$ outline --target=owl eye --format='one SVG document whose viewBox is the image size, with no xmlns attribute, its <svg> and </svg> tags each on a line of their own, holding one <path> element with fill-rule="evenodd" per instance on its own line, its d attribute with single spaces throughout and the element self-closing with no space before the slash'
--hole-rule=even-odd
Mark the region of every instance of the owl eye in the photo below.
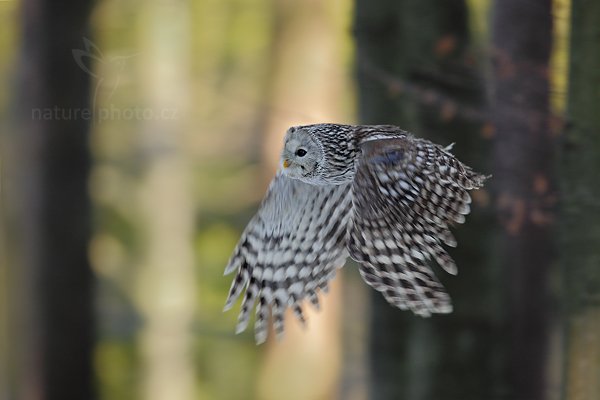
<svg viewBox="0 0 600 400">
<path fill-rule="evenodd" d="M 307 153 L 308 152 L 304 149 L 301 148 L 297 150 L 295 154 L 299 157 L 302 157 L 306 155 Z"/>
</svg>

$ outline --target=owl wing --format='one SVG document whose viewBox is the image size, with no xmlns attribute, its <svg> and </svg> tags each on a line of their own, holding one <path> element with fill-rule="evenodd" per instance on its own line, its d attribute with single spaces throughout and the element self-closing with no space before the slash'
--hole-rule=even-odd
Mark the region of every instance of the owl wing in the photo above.
<svg viewBox="0 0 600 400">
<path fill-rule="evenodd" d="M 284 312 L 287 307 L 292 307 L 297 317 L 304 323 L 304 318 L 300 303 L 307 297 L 318 308 L 317 289 L 326 290 L 328 281 L 334 277 L 337 268 L 342 267 L 348 255 L 345 245 L 346 228 L 351 206 L 350 184 L 342 185 L 311 185 L 285 176 L 280 172 L 273 180 L 259 210 L 244 231 L 225 270 L 225 274 L 237 271 L 226 302 L 225 310 L 231 308 L 236 300 L 245 289 L 236 331 L 241 332 L 247 327 L 250 313 L 257 299 L 255 330 L 256 342 L 261 343 L 266 341 L 268 314 L 271 309 L 275 329 L 278 335 L 283 333 L 283 322 Z"/>
<path fill-rule="evenodd" d="M 427 316 L 433 313 L 447 313 L 453 311 L 450 298 L 428 265 L 428 260 L 433 259 L 448 273 L 456 275 L 456 265 L 441 244 L 453 247 L 457 244 L 448 227 L 463 222 L 470 209 L 469 205 L 471 201 L 468 191 L 482 186 L 486 178 L 474 172 L 455 158 L 448 150 L 425 140 L 402 136 L 402 138 L 369 140 L 362 144 L 352 189 L 353 195 L 353 210 L 348 229 L 348 248 L 350 256 L 360 263 L 360 273 L 368 284 L 382 293 L 389 303 L 402 309 L 410 309 L 417 314 Z"/>
</svg>

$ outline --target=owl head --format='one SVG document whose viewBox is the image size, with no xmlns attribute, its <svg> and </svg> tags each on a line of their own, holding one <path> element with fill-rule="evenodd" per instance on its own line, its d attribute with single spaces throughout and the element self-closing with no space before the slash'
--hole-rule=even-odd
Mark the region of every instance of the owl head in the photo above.
<svg viewBox="0 0 600 400">
<path fill-rule="evenodd" d="M 314 136 L 309 133 L 307 127 L 292 127 L 287 132 L 284 141 L 284 145 L 281 156 L 281 163 L 284 173 L 291 178 L 303 180 L 309 182 L 316 177 L 320 166 L 324 162 L 323 149 Z"/>
</svg>

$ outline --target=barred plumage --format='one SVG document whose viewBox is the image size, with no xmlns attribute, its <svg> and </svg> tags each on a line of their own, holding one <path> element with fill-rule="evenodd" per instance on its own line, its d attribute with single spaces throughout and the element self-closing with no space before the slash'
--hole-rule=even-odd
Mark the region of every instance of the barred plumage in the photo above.
<svg viewBox="0 0 600 400">
<path fill-rule="evenodd" d="M 469 190 L 481 187 L 487 177 L 476 173 L 456 159 L 449 150 L 423 139 L 418 139 L 394 126 L 357 126 L 330 124 L 291 127 L 286 135 L 282 158 L 282 167 L 271 184 L 258 212 L 247 226 L 226 268 L 225 274 L 237 271 L 225 306 L 228 310 L 245 289 L 236 331 L 241 333 L 247 326 L 251 311 L 257 299 L 255 333 L 258 344 L 267 338 L 269 311 L 278 336 L 283 333 L 283 318 L 285 309 L 290 306 L 303 324 L 302 302 L 306 299 L 318 307 L 318 290 L 325 290 L 337 269 L 342 267 L 348 255 L 360 263 L 360 274 L 368 284 L 382 293 L 389 303 L 401 309 L 409 309 L 419 315 L 427 316 L 433 313 L 446 313 L 452 310 L 450 298 L 428 265 L 429 260 L 435 260 L 447 273 L 456 274 L 456 266 L 441 244 L 456 247 L 456 242 L 448 227 L 463 222 L 470 209 Z"/>
</svg>

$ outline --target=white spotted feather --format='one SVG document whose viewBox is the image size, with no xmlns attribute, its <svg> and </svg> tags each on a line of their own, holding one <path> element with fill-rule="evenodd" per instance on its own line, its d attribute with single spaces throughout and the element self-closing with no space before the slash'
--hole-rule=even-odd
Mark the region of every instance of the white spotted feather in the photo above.
<svg viewBox="0 0 600 400">
<path fill-rule="evenodd" d="M 255 337 L 259 344 L 267 337 L 267 318 L 270 310 L 276 332 L 281 335 L 283 331 L 283 317 L 286 307 L 292 307 L 301 323 L 305 319 L 300 307 L 305 297 L 317 305 L 317 290 L 325 288 L 326 282 L 333 277 L 336 267 L 342 266 L 347 257 L 345 242 L 345 228 L 351 202 L 349 185 L 324 185 L 314 186 L 298 180 L 291 179 L 279 173 L 271 184 L 259 211 L 246 228 L 225 270 L 226 274 L 237 271 L 225 306 L 226 310 L 232 307 L 236 299 L 245 291 L 236 329 L 237 334 L 247 328 L 254 302 L 258 300 L 259 306 L 256 312 Z M 326 215 L 336 215 L 340 222 L 335 228 L 335 220 Z"/>
</svg>

